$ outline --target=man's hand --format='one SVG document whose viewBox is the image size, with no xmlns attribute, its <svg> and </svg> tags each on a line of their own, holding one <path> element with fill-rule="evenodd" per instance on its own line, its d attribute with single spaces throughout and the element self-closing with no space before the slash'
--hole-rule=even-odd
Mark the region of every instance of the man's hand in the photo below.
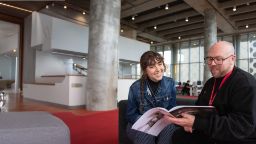
<svg viewBox="0 0 256 144">
<path fill-rule="evenodd" d="M 166 116 L 166 119 L 170 121 L 172 123 L 183 127 L 185 131 L 192 133 L 192 129 L 193 131 L 192 127 L 194 123 L 195 117 L 194 115 L 186 114 L 185 113 L 181 114 L 182 116 L 182 118 L 178 118 Z"/>
</svg>

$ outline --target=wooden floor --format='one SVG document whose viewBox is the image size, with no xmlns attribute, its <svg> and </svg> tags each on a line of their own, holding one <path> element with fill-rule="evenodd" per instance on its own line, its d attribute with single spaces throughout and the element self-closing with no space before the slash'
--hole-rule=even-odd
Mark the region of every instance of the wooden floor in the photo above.
<svg viewBox="0 0 256 144">
<path fill-rule="evenodd" d="M 10 93 L 8 97 L 8 100 L 5 106 L 6 106 L 7 111 L 11 112 L 16 111 L 46 111 L 51 113 L 64 112 L 71 112 L 77 115 L 87 115 L 95 112 L 86 110 L 85 107 L 78 108 L 74 108 L 70 109 L 66 107 L 49 103 L 32 100 L 24 98 L 21 94 L 16 94 Z"/>
</svg>

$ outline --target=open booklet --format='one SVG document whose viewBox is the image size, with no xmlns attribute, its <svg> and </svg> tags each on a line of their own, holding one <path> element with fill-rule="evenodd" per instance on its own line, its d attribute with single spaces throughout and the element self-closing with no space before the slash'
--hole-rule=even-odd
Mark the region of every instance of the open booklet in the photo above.
<svg viewBox="0 0 256 144">
<path fill-rule="evenodd" d="M 215 107 L 211 106 L 176 106 L 169 110 L 169 111 L 164 108 L 159 107 L 153 108 L 144 113 L 133 125 L 132 128 L 133 129 L 140 131 L 156 136 L 168 125 L 171 123 L 168 120 L 164 119 L 164 115 L 170 116 L 173 117 L 178 117 L 176 118 L 182 117 L 181 114 L 183 113 L 194 114 L 192 115 L 199 114 L 205 114 L 214 113 L 216 112 Z"/>
</svg>

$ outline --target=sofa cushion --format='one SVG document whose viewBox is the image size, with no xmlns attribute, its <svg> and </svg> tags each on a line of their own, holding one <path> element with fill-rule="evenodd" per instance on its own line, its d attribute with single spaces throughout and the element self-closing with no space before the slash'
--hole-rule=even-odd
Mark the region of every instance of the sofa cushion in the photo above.
<svg viewBox="0 0 256 144">
<path fill-rule="evenodd" d="M 70 133 L 68 128 L 64 123 L 63 121 L 54 116 L 49 113 L 45 112 L 4 112 L 0 113 L 0 143 L 3 144 L 70 144 Z"/>
</svg>

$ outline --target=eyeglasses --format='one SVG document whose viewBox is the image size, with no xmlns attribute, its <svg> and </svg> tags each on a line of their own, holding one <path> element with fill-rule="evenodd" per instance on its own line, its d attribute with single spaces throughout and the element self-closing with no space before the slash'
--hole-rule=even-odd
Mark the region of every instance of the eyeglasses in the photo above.
<svg viewBox="0 0 256 144">
<path fill-rule="evenodd" d="M 214 61 L 214 63 L 218 65 L 222 65 L 224 60 L 228 59 L 230 57 L 234 55 L 231 55 L 225 58 L 219 57 L 205 57 L 204 59 L 205 63 L 209 64 L 208 65 L 212 64 L 212 61 Z"/>
</svg>

